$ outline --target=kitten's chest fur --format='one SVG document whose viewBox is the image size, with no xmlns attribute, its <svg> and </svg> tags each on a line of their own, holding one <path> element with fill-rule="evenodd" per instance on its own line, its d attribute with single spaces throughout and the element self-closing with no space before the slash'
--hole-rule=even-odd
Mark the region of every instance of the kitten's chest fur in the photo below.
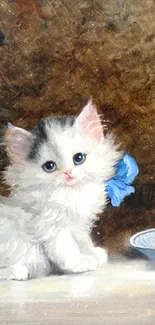
<svg viewBox="0 0 155 325">
<path fill-rule="evenodd" d="M 80 217 L 80 216 L 85 217 L 95 214 L 100 213 L 106 201 L 105 199 L 106 195 L 105 190 L 105 186 L 104 184 L 90 185 L 90 184 L 82 188 L 73 189 L 65 190 L 60 191 L 55 200 L 56 201 L 51 200 L 51 207 L 57 206 L 58 210 L 62 208 L 65 211 L 76 216 L 76 215 Z M 49 204 L 50 206 L 50 202 L 49 200 Z"/>
<path fill-rule="evenodd" d="M 56 191 L 49 193 L 47 189 L 42 193 L 35 191 L 27 194 L 26 196 L 22 195 L 24 199 L 21 203 L 24 209 L 33 214 L 29 225 L 29 229 L 31 228 L 40 233 L 44 230 L 54 229 L 52 230 L 54 231 L 64 227 L 78 228 L 82 227 L 86 227 L 90 228 L 96 218 L 96 215 L 102 211 L 106 203 L 106 196 L 105 183 L 99 184 L 90 184 L 80 188 L 63 188 L 58 191 Z M 36 204 L 32 204 L 33 201 Z"/>
<path fill-rule="evenodd" d="M 46 241 L 50 240 L 59 234 L 62 230 L 67 229 L 76 234 L 84 231 L 85 232 L 90 233 L 94 222 L 96 219 L 98 214 L 102 212 L 107 200 L 106 187 L 104 181 L 97 184 L 87 184 L 81 187 L 63 188 L 51 192 L 46 188 L 40 191 L 35 189 L 21 191 L 12 194 L 12 200 L 14 204 L 20 206 L 20 208 L 24 210 L 24 218 L 21 219 L 21 214 L 17 216 L 20 222 L 21 232 L 34 243 L 46 242 Z"/>
</svg>

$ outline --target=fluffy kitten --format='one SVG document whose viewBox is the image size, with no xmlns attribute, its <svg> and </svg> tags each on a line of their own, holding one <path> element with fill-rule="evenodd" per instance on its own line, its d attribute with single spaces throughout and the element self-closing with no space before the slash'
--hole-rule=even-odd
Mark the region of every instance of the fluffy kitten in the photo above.
<svg viewBox="0 0 155 325">
<path fill-rule="evenodd" d="M 106 180 L 114 175 L 116 162 L 121 158 L 121 154 L 118 150 L 111 135 L 103 136 L 103 129 L 97 111 L 90 100 L 78 117 L 57 117 L 41 120 L 33 130 L 29 131 L 9 125 L 6 132 L 5 141 L 11 163 L 5 173 L 5 181 L 11 183 L 12 191 L 9 198 L 1 197 L 0 210 L 0 278 L 22 280 L 49 275 L 53 272 L 55 267 L 65 272 L 81 272 L 93 270 L 100 266 L 107 261 L 107 255 L 104 249 L 94 246 L 90 237 L 90 233 L 97 214 L 101 212 L 107 203 Z"/>
</svg>

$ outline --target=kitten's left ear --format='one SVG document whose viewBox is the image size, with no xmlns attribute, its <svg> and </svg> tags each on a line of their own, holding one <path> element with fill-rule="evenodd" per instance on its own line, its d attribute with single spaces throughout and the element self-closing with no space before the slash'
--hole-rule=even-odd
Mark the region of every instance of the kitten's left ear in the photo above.
<svg viewBox="0 0 155 325">
<path fill-rule="evenodd" d="M 14 126 L 10 123 L 8 123 L 8 125 L 5 136 L 5 142 L 7 149 L 8 154 L 11 160 L 11 162 L 15 163 L 17 162 L 19 163 L 25 160 L 28 154 L 30 147 L 33 142 L 34 137 L 33 137 L 32 133 L 27 131 L 27 130 L 17 127 Z"/>
<path fill-rule="evenodd" d="M 81 129 L 84 133 L 92 137 L 98 141 L 98 142 L 102 141 L 103 137 L 103 128 L 101 122 L 100 117 L 97 111 L 95 106 L 93 105 L 92 100 L 89 100 L 87 104 L 83 109 L 79 116 L 77 117 L 76 122 L 77 127 Z"/>
</svg>

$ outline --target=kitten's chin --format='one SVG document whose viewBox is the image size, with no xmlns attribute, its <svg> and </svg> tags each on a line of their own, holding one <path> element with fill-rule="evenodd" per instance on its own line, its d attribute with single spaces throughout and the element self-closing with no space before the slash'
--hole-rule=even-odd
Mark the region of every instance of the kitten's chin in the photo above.
<svg viewBox="0 0 155 325">
<path fill-rule="evenodd" d="M 73 185 L 77 184 L 78 180 L 74 178 L 72 178 L 65 180 L 64 185 L 65 186 L 75 186 Z"/>
</svg>

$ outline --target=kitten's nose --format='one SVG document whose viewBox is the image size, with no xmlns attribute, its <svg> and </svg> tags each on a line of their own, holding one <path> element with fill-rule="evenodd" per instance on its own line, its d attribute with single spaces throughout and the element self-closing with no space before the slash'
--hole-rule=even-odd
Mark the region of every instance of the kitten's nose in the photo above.
<svg viewBox="0 0 155 325">
<path fill-rule="evenodd" d="M 64 175 L 71 176 L 72 170 L 73 169 L 68 169 L 62 173 L 66 174 Z"/>
</svg>

